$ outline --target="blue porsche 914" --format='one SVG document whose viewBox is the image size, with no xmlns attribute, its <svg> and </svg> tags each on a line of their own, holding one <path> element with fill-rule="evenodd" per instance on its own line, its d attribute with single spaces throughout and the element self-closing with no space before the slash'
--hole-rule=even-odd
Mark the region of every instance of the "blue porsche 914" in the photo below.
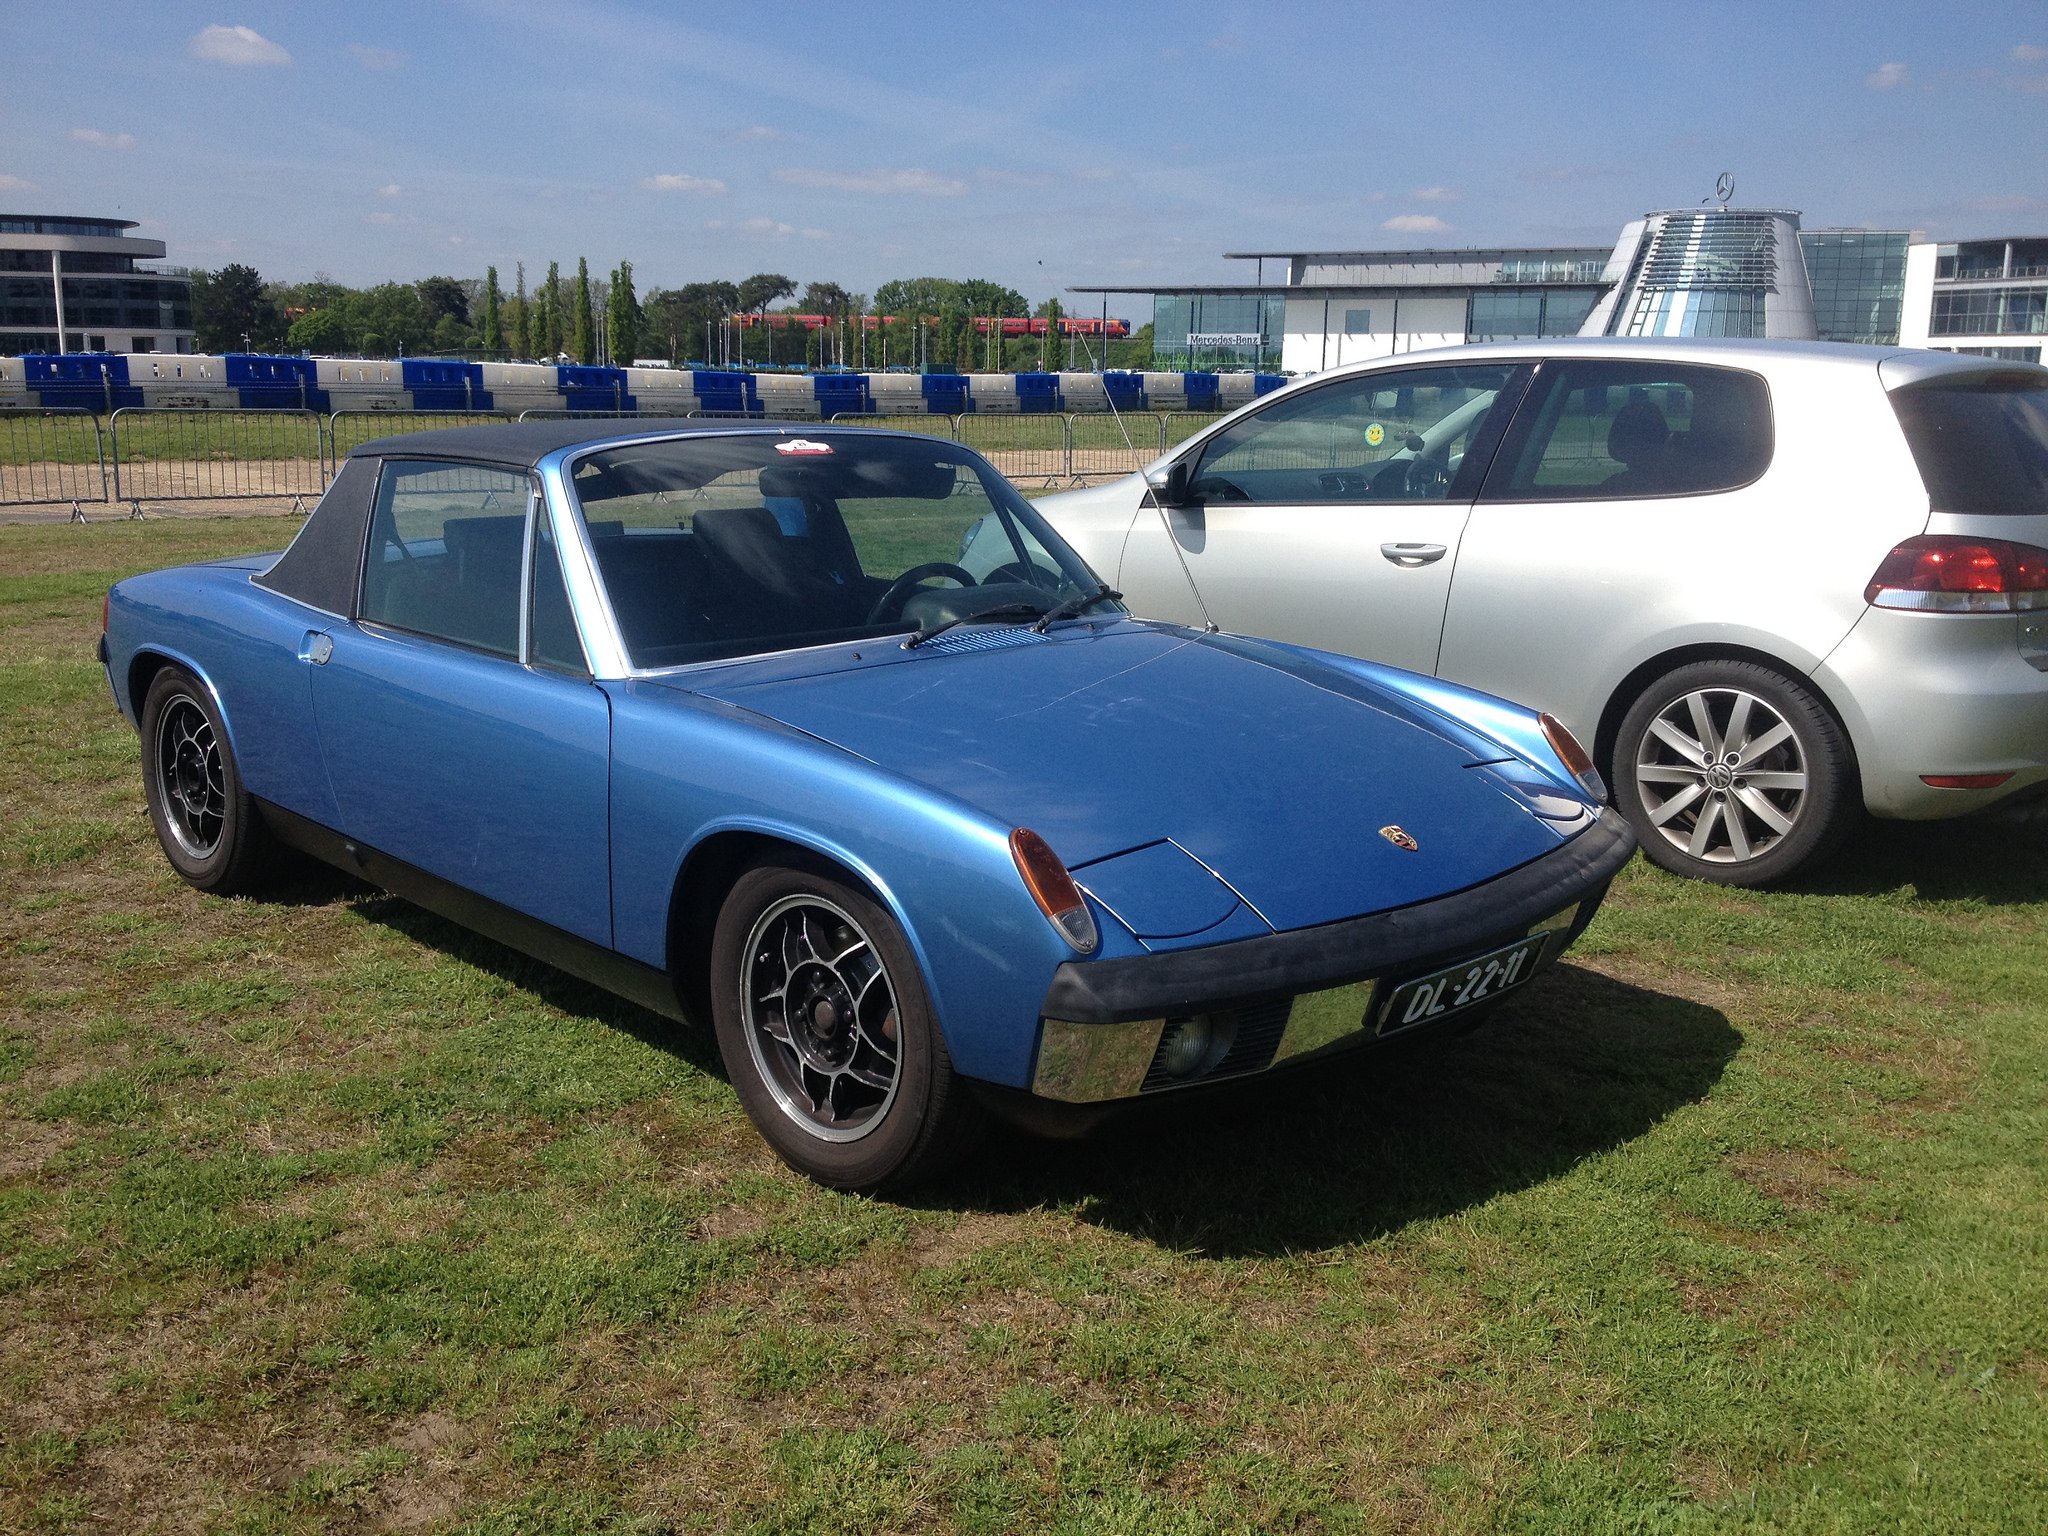
<svg viewBox="0 0 2048 1536">
<path fill-rule="evenodd" d="M 254 890 L 289 853 L 309 854 L 669 1016 L 711 1022 L 735 1090 L 760 1131 L 793 1168 L 842 1189 L 902 1185 L 942 1166 L 980 1111 L 1093 1106 L 1248 1076 L 1402 1034 L 1472 1021 L 1556 961 L 1586 924 L 1633 845 L 1584 750 L 1556 720 L 1444 682 L 1345 658 L 1135 617 L 987 462 L 956 443 L 905 433 L 744 422 L 630 427 L 584 421 L 465 428 L 382 439 L 355 449 L 285 552 L 179 567 L 121 581 L 109 594 L 101 653 L 118 706 L 139 730 L 146 802 L 165 855 L 185 881 L 216 894 Z"/>
</svg>

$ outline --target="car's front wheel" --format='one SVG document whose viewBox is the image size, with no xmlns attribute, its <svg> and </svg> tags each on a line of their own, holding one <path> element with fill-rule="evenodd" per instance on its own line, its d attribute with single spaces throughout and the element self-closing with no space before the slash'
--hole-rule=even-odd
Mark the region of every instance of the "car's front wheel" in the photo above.
<svg viewBox="0 0 2048 1536">
<path fill-rule="evenodd" d="M 209 692 L 185 669 L 168 665 L 157 672 L 145 694 L 140 719 L 145 799 L 158 840 L 173 870 L 194 887 L 218 895 L 243 894 L 260 888 L 276 871 L 279 850 L 252 797 L 245 792 L 222 722 Z"/>
<path fill-rule="evenodd" d="M 1750 887 L 1774 883 L 1829 851 L 1853 825 L 1855 777 L 1850 749 L 1831 712 L 1802 685 L 1761 665 L 1736 661 L 1707 661 L 1675 668 L 1640 693 L 1621 724 L 1612 765 L 1616 800 L 1650 859 L 1673 872 L 1717 883 Z"/>
<path fill-rule="evenodd" d="M 863 892 L 807 862 L 757 864 L 738 879 L 720 911 L 712 948 L 712 1005 L 721 1056 L 749 1117 L 787 1164 L 823 1184 L 854 1191 L 906 1186 L 930 1175 L 958 1148 L 974 1117 L 974 1107 L 955 1073 L 909 946 L 891 916 Z"/>
</svg>

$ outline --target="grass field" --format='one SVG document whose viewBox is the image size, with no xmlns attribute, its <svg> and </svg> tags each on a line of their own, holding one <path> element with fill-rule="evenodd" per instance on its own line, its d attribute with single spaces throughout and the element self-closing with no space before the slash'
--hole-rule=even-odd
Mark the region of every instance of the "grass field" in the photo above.
<svg viewBox="0 0 2048 1536">
<path fill-rule="evenodd" d="M 833 1196 L 781 1171 L 742 1118 L 704 1034 L 678 1029 L 342 878 L 312 875 L 267 901 L 214 901 L 177 884 L 152 844 L 133 741 L 90 657 L 104 586 L 127 570 L 282 543 L 295 523 L 184 522 L 0 528 L 0 761 L 9 791 L 0 849 L 0 1531 L 926 1532 L 2041 1531 L 2048 1494 L 2048 852 L 2039 824 L 1878 829 L 1802 891 L 1752 896 L 1681 883 L 1637 863 L 1577 951 L 1506 1016 L 1471 1035 L 1321 1069 L 1197 1111 L 1160 1109 L 1076 1145 L 1001 1138 L 949 1183 L 906 1205 Z"/>
</svg>

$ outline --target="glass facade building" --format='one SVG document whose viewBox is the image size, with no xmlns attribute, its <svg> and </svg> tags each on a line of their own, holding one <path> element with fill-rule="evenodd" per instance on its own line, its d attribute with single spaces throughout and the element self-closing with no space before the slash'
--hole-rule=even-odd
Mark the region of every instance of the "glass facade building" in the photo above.
<svg viewBox="0 0 2048 1536">
<path fill-rule="evenodd" d="M 1890 345 L 1899 342 L 1910 233 L 1903 231 L 1847 230 L 1801 231 L 1800 240 L 1813 296 L 1816 331 L 1821 339 L 1840 342 Z"/>
<path fill-rule="evenodd" d="M 190 352 L 193 344 L 190 276 L 184 269 L 144 264 L 165 254 L 163 243 L 131 235 L 132 221 L 0 213 L 0 355 L 85 351 Z"/>
<path fill-rule="evenodd" d="M 1285 297 L 1271 292 L 1246 292 L 1160 293 L 1154 295 L 1153 330 L 1153 367 L 1169 371 L 1277 367 L 1282 350 Z M 1221 336 L 1258 338 L 1255 342 L 1203 340 Z"/>
</svg>

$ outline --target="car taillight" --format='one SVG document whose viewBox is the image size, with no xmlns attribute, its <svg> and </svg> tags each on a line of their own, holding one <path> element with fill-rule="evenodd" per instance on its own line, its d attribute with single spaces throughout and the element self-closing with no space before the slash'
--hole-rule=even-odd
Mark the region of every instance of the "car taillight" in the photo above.
<svg viewBox="0 0 2048 1536">
<path fill-rule="evenodd" d="M 1936 612 L 1999 613 L 2048 608 L 2048 550 L 2008 541 L 1953 535 L 1924 535 L 1902 541 L 1886 556 L 1865 590 L 1866 601 L 1875 606 Z"/>
<path fill-rule="evenodd" d="M 103 636 L 107 633 L 110 626 L 110 610 L 111 596 L 110 591 L 103 595 L 102 630 Z"/>
<path fill-rule="evenodd" d="M 1082 954 L 1093 953 L 1099 941 L 1098 930 L 1085 898 L 1062 861 L 1038 834 L 1025 827 L 1013 830 L 1008 843 L 1020 874 L 1035 903 L 1073 949 Z"/>
</svg>

